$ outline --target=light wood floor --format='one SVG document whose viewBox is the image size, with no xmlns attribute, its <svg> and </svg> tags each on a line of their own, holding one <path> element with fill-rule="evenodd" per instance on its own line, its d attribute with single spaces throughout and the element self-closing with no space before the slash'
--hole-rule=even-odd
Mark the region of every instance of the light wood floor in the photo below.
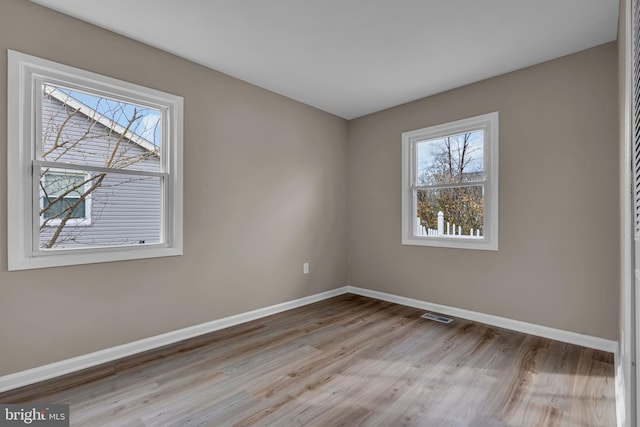
<svg viewBox="0 0 640 427">
<path fill-rule="evenodd" d="M 64 382 L 54 382 L 0 395 L 1 402 L 70 403 L 71 425 L 78 426 L 503 426 L 615 426 L 613 354 L 495 328 L 459 319 L 448 325 L 419 318 L 423 311 L 353 295 L 345 295 L 217 332 L 152 353 L 103 366 L 74 379 L 85 383 L 63 390 Z"/>
</svg>

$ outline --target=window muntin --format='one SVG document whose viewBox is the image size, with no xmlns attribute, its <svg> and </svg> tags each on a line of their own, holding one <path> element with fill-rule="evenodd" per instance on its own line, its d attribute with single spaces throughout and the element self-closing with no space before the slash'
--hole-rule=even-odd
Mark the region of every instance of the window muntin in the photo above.
<svg viewBox="0 0 640 427">
<path fill-rule="evenodd" d="M 9 226 L 9 270 L 175 255 L 182 254 L 182 98 L 136 85 L 15 52 L 9 50 L 9 120 L 8 135 L 9 221 L 19 226 Z"/>
<path fill-rule="evenodd" d="M 403 244 L 497 250 L 498 190 L 498 116 L 496 112 L 485 115 L 403 133 L 403 235 L 402 240 Z"/>
</svg>

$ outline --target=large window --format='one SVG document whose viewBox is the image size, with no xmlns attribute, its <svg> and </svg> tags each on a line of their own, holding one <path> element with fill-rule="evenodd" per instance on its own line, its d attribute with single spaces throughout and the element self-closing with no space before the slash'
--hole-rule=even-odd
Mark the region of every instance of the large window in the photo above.
<svg viewBox="0 0 640 427">
<path fill-rule="evenodd" d="M 403 133 L 402 138 L 403 163 L 402 206 L 402 244 L 472 249 L 498 250 L 498 112 L 489 114 Z"/>
<path fill-rule="evenodd" d="M 8 139 L 8 265 L 10 270 L 176 255 L 182 254 L 182 98 L 140 86 L 15 52 L 9 50 Z"/>
</svg>

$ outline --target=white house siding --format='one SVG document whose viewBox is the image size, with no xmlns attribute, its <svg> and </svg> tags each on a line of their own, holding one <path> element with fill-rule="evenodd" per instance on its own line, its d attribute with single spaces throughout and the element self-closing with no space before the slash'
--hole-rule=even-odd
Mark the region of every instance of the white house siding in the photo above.
<svg viewBox="0 0 640 427">
<path fill-rule="evenodd" d="M 90 194 L 90 210 L 91 224 L 74 226 L 67 224 L 63 231 L 63 237 L 55 247 L 98 246 L 149 243 L 158 243 L 161 237 L 161 178 L 114 174 L 108 174 L 100 187 Z M 57 152 L 51 154 L 45 159 L 95 166 L 106 166 L 107 160 L 111 154 L 119 136 L 101 124 L 95 123 L 91 135 L 78 145 L 78 149 L 63 154 L 57 159 Z M 53 132 L 61 126 L 71 109 L 54 98 L 45 95 L 43 102 L 42 111 L 43 134 L 49 136 L 43 141 L 45 150 L 53 146 Z M 65 126 L 63 137 L 70 140 L 75 140 L 83 134 L 92 120 L 78 112 Z M 125 138 L 116 154 L 130 156 L 147 153 L 147 150 Z M 158 171 L 160 166 L 158 157 L 154 157 L 139 161 L 127 168 Z M 50 239 L 57 227 L 43 227 L 40 233 L 40 242 L 41 246 Z"/>
</svg>

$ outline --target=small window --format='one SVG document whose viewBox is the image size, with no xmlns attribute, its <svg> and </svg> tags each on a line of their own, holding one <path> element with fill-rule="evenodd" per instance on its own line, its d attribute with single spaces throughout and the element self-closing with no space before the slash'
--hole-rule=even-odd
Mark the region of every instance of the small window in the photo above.
<svg viewBox="0 0 640 427">
<path fill-rule="evenodd" d="M 8 142 L 8 204 L 9 236 L 8 264 L 10 270 L 176 255 L 182 254 L 182 98 L 162 92 L 15 52 L 9 50 Z"/>
<path fill-rule="evenodd" d="M 40 202 L 41 227 L 59 227 L 64 221 L 71 225 L 90 225 L 90 175 L 70 172 L 48 170 L 42 173 L 40 185 L 41 203 Z"/>
<path fill-rule="evenodd" d="M 498 250 L 498 112 L 403 133 L 402 138 L 403 161 L 402 210 L 402 243 L 408 245 L 434 246 L 454 248 Z"/>
</svg>

